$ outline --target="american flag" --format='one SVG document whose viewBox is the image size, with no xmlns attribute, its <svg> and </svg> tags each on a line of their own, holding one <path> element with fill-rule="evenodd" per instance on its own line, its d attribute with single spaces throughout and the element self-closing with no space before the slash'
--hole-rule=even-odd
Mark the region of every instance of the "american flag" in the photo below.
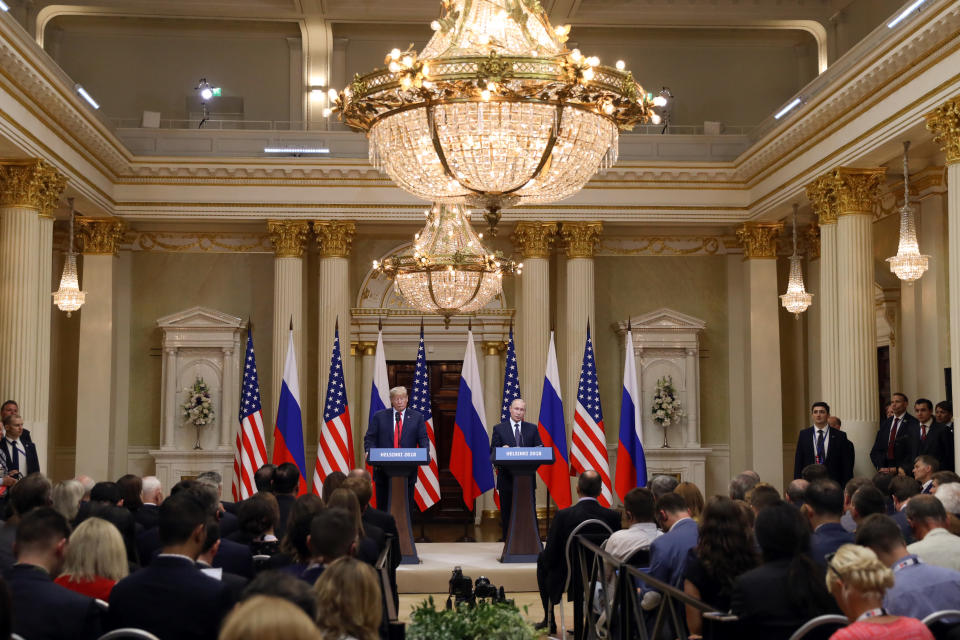
<svg viewBox="0 0 960 640">
<path fill-rule="evenodd" d="M 350 418 L 343 373 L 338 324 L 337 322 L 329 372 L 325 406 L 323 415 L 324 423 L 321 427 L 313 480 L 313 492 L 319 496 L 321 492 L 323 483 L 327 476 L 335 470 L 346 474 L 353 468 L 354 454 Z"/>
<path fill-rule="evenodd" d="M 430 456 L 430 464 L 418 466 L 417 480 L 415 486 L 415 500 L 420 510 L 425 511 L 440 500 L 439 476 L 434 431 L 432 420 L 431 397 L 429 383 L 429 372 L 425 358 L 424 337 L 423 326 L 421 322 L 419 343 L 411 401 L 411 408 L 423 415 L 429 440 Z"/>
<path fill-rule="evenodd" d="M 603 506 L 609 507 L 612 499 L 611 485 L 601 404 L 599 394 L 594 352 L 588 323 L 585 348 L 578 387 L 572 434 L 571 463 L 573 471 L 578 474 L 591 469 L 596 470 L 602 478 L 602 492 L 598 499 Z"/>
<path fill-rule="evenodd" d="M 232 484 L 232 494 L 235 501 L 246 499 L 257 492 L 253 474 L 267 461 L 259 385 L 252 338 L 252 332 L 248 327 L 248 337 L 246 349 L 239 415 L 240 426 L 236 439 L 236 453 L 234 463 L 234 476 Z"/>
<path fill-rule="evenodd" d="M 514 399 L 521 398 L 519 379 L 519 373 L 513 334 L 513 328 L 511 324 L 509 335 L 509 339 L 507 349 L 502 397 L 501 421 L 507 420 L 510 414 L 509 409 Z"/>
</svg>

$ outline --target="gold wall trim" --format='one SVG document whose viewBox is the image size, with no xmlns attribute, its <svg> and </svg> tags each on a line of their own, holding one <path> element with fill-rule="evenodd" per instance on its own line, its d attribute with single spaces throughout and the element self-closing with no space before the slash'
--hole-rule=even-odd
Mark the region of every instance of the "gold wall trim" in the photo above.
<svg viewBox="0 0 960 640">
<path fill-rule="evenodd" d="M 626 237 L 621 236 L 613 238 L 601 238 L 594 256 L 669 256 L 724 255 L 728 252 L 722 236 L 666 236 Z"/>
<path fill-rule="evenodd" d="M 213 253 L 274 253 L 268 233 L 221 232 L 155 232 L 131 231 L 126 234 L 122 248 L 131 251 Z"/>
</svg>

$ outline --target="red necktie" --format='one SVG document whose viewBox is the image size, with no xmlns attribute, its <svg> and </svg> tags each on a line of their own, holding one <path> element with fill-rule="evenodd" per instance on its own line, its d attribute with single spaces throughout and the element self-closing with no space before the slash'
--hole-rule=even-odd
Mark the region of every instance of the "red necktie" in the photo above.
<svg viewBox="0 0 960 640">
<path fill-rule="evenodd" d="M 921 440 L 924 441 L 927 435 L 927 426 L 924 424 L 921 425 L 922 429 Z"/>
<path fill-rule="evenodd" d="M 398 412 L 394 415 L 396 415 L 395 431 L 394 436 L 394 448 L 399 448 L 400 444 L 400 436 L 402 429 L 402 413 Z"/>
<path fill-rule="evenodd" d="M 900 420 L 899 418 L 894 418 L 891 425 L 887 453 L 887 460 L 893 460 L 895 456 L 895 441 L 897 430 Z"/>
</svg>

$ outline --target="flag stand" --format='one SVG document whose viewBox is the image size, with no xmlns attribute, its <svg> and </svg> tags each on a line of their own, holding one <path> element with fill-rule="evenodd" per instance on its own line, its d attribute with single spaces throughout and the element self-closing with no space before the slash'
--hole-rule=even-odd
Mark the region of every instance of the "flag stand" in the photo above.
<svg viewBox="0 0 960 640">
<path fill-rule="evenodd" d="M 421 519 L 420 526 L 420 535 L 416 538 L 415 543 L 430 543 L 433 541 L 426 535 L 425 528 L 425 522 Z"/>
<path fill-rule="evenodd" d="M 473 525 L 469 522 L 464 524 L 464 535 L 456 542 L 476 542 L 476 539 L 470 534 L 470 530 L 469 528 Z"/>
</svg>

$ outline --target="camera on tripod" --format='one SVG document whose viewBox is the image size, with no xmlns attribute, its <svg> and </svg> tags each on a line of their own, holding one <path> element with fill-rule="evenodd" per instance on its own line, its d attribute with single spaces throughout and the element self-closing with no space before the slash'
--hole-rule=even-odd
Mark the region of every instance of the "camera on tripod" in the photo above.
<svg viewBox="0 0 960 640">
<path fill-rule="evenodd" d="M 481 575 L 474 583 L 469 576 L 463 576 L 462 568 L 458 566 L 453 570 L 449 585 L 449 593 L 446 605 L 448 609 L 458 606 L 464 603 L 474 606 L 478 600 L 487 600 L 493 603 L 503 602 L 513 604 L 513 600 L 507 600 L 502 585 L 499 589 L 487 578 Z"/>
</svg>

